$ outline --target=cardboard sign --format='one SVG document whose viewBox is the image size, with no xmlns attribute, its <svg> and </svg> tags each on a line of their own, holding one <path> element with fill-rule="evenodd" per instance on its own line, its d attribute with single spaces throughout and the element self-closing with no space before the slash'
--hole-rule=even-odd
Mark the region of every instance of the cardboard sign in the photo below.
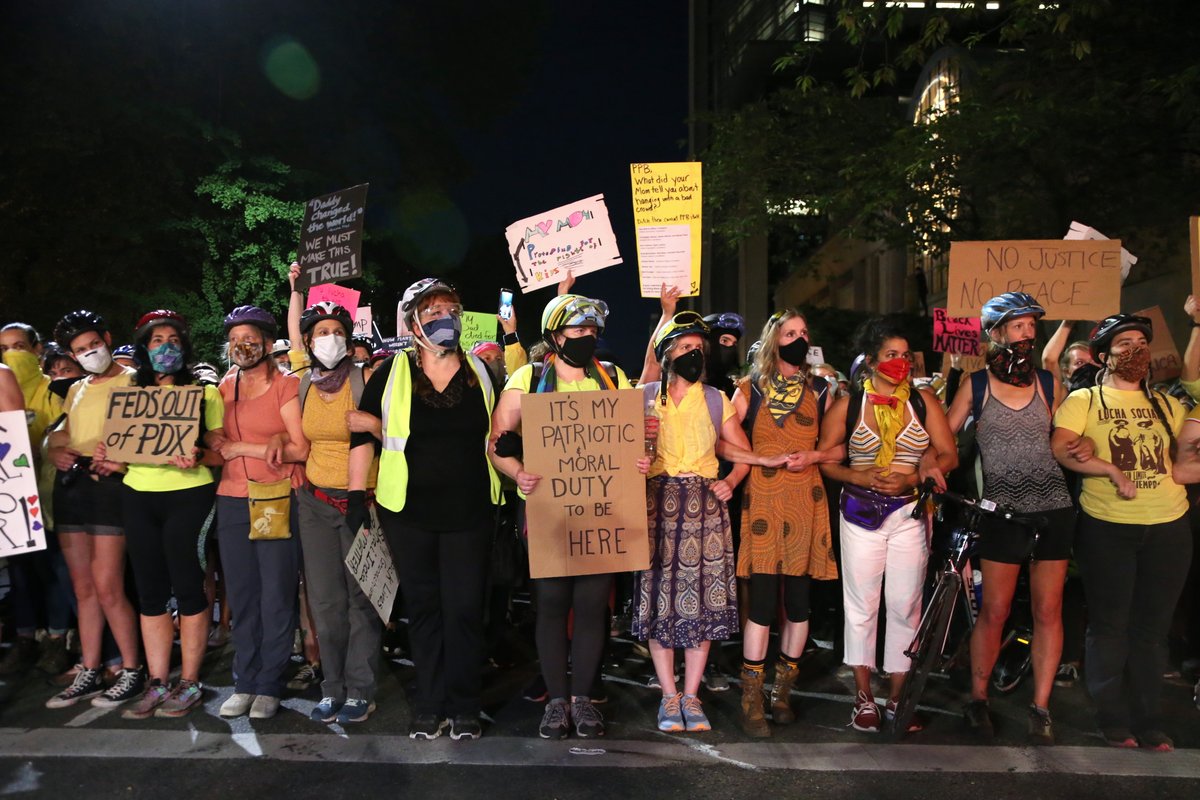
<svg viewBox="0 0 1200 800">
<path fill-rule="evenodd" d="M 933 351 L 937 352 L 957 354 L 978 355 L 980 351 L 981 321 L 978 317 L 949 317 L 944 309 L 935 307 L 933 319 Z"/>
<path fill-rule="evenodd" d="M 806 363 L 811 366 L 817 366 L 824 363 L 823 347 L 817 346 L 812 346 L 810 345 L 806 354 Z"/>
<path fill-rule="evenodd" d="M 1110 238 L 1095 229 L 1073 220 L 1069 227 L 1068 233 L 1064 236 L 1064 240 L 1102 240 L 1106 241 Z M 1122 247 L 1120 251 L 1121 255 L 1121 277 L 1122 283 L 1126 280 L 1133 265 L 1139 260 Z"/>
<path fill-rule="evenodd" d="M 1133 313 L 1149 318 L 1152 323 L 1153 338 L 1150 343 L 1151 357 L 1151 371 L 1150 375 L 1152 382 L 1172 380 L 1180 376 L 1182 368 L 1182 359 L 1159 306 L 1154 306 Z"/>
<path fill-rule="evenodd" d="M 513 223 L 505 232 L 518 283 L 523 293 L 559 283 L 570 270 L 575 277 L 622 263 L 602 193 Z"/>
<path fill-rule="evenodd" d="M 369 339 L 373 338 L 372 319 L 373 321 L 371 306 L 358 307 L 353 317 L 354 321 L 353 336 L 365 338 Z"/>
<path fill-rule="evenodd" d="M 967 375 L 986 368 L 986 357 L 982 354 L 977 355 L 961 355 L 959 362 L 959 368 Z M 943 362 L 943 371 L 948 373 L 949 367 L 949 359 Z"/>
<path fill-rule="evenodd" d="M 45 530 L 25 412 L 21 410 L 0 412 L 0 558 L 46 549 Z"/>
<path fill-rule="evenodd" d="M 309 290 L 306 308 L 311 307 L 314 303 L 330 301 L 345 308 L 351 315 L 352 320 L 357 320 L 358 303 L 361 295 L 359 291 L 331 283 L 314 286 Z"/>
<path fill-rule="evenodd" d="M 360 277 L 362 273 L 361 247 L 366 198 L 369 186 L 365 183 L 309 200 L 306 204 L 298 255 L 301 271 L 295 286 L 300 290 L 319 284 Z"/>
<path fill-rule="evenodd" d="M 1192 293 L 1200 299 L 1200 217 L 1193 216 L 1189 218 L 1189 242 L 1192 282 Z"/>
<path fill-rule="evenodd" d="M 643 570 L 650 566 L 645 477 L 637 471 L 636 462 L 644 453 L 644 393 L 639 390 L 527 394 L 521 396 L 521 409 L 525 470 L 542 477 L 540 484 L 527 498 L 528 532 L 531 577 L 541 578 Z"/>
<path fill-rule="evenodd" d="M 701 162 L 677 162 L 673 163 L 635 163 L 630 166 L 641 293 L 643 297 L 660 297 L 662 284 L 679 288 L 683 297 L 699 295 L 701 270 L 702 168 Z"/>
<path fill-rule="evenodd" d="M 369 523 L 357 534 L 345 560 L 346 569 L 351 573 L 386 625 L 389 620 L 399 584 L 392 555 L 377 517 L 376 509 L 372 507 L 369 511 Z"/>
<path fill-rule="evenodd" d="M 497 341 L 497 320 L 496 313 L 480 312 L 464 312 L 462 316 L 462 332 L 460 340 L 460 347 L 465 352 L 469 352 L 474 345 L 481 341 Z"/>
<path fill-rule="evenodd" d="M 946 314 L 958 317 L 978 316 L 984 303 L 991 298 L 1005 292 L 1020 291 L 1032 295 L 1046 310 L 1046 319 L 1098 320 L 1119 311 L 1121 276 L 1120 240 L 1023 240 L 1006 241 L 951 242 Z"/>
<path fill-rule="evenodd" d="M 138 464 L 168 464 L 174 456 L 191 456 L 199 435 L 203 393 L 202 386 L 176 387 L 119 388 L 113 390 L 109 397 L 103 434 L 108 460 Z"/>
</svg>

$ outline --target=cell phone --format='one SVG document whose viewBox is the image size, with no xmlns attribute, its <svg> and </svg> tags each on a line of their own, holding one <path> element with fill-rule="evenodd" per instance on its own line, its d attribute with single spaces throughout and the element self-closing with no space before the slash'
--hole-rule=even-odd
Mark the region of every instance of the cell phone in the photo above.
<svg viewBox="0 0 1200 800">
<path fill-rule="evenodd" d="M 513 294 L 512 290 L 506 289 L 501 289 L 500 293 L 499 312 L 500 318 L 507 320 L 511 319 L 512 313 L 512 308 Z"/>
</svg>

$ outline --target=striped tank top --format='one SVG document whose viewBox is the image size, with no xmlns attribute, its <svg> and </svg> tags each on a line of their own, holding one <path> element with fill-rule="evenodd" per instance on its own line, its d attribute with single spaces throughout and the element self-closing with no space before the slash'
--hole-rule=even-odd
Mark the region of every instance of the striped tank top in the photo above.
<svg viewBox="0 0 1200 800">
<path fill-rule="evenodd" d="M 930 437 L 913 411 L 911 403 L 906 403 L 906 411 L 910 421 L 901 431 L 897 437 L 893 464 L 916 467 L 930 444 Z M 873 466 L 877 455 L 882 445 L 879 435 L 868 426 L 866 420 L 867 413 L 874 413 L 864 393 L 860 411 L 858 425 L 853 432 L 848 443 L 849 462 L 852 467 Z"/>
</svg>

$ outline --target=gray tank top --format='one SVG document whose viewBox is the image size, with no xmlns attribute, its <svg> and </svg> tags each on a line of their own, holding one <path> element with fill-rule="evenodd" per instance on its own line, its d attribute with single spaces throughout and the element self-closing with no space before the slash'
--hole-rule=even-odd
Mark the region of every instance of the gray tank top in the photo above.
<svg viewBox="0 0 1200 800">
<path fill-rule="evenodd" d="M 989 393 L 976 428 L 976 438 L 982 461 L 984 497 L 1023 513 L 1043 512 L 1071 506 L 1071 501 L 1062 469 L 1053 457 L 1050 446 L 1050 415 L 1045 401 L 1036 390 L 1030 402 L 1024 409 L 1012 409 Z"/>
</svg>

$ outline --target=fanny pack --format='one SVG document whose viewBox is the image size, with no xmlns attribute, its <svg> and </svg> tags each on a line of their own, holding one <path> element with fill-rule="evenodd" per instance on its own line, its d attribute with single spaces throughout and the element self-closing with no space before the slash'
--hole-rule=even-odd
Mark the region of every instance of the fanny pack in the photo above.
<svg viewBox="0 0 1200 800">
<path fill-rule="evenodd" d="M 911 494 L 896 497 L 884 495 L 862 487 L 847 483 L 843 485 L 840 497 L 840 507 L 843 517 L 849 522 L 867 530 L 876 530 L 880 528 L 887 517 L 895 511 L 913 502 L 915 495 Z"/>
</svg>

